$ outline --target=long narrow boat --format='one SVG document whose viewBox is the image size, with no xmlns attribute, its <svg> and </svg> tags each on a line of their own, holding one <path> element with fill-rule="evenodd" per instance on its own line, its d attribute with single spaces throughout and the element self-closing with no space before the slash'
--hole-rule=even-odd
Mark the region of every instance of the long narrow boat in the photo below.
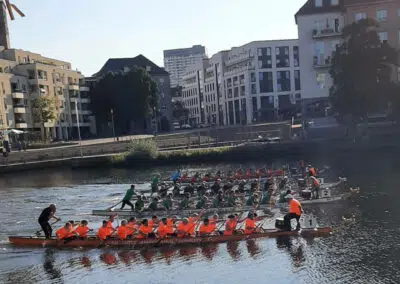
<svg viewBox="0 0 400 284">
<path fill-rule="evenodd" d="M 330 227 L 322 227 L 324 228 L 304 229 L 297 231 L 283 231 L 276 229 L 268 229 L 261 233 L 256 233 L 249 235 L 245 235 L 241 234 L 229 236 L 213 236 L 201 237 L 179 238 L 174 237 L 161 239 L 132 239 L 128 240 L 110 239 L 103 241 L 93 237 L 83 240 L 59 241 L 55 239 L 50 239 L 19 236 L 9 236 L 9 242 L 16 246 L 41 247 L 56 247 L 61 248 L 65 247 L 69 248 L 84 247 L 92 248 L 111 247 L 127 247 L 131 248 L 151 246 L 149 247 L 169 245 L 167 246 L 182 245 L 196 245 L 237 241 L 261 238 L 285 236 L 318 237 L 329 236 L 332 231 Z"/>
<path fill-rule="evenodd" d="M 252 206 L 244 206 L 242 207 L 226 207 L 216 208 L 198 209 L 176 210 L 172 210 L 168 211 L 166 210 L 148 211 L 136 212 L 129 210 L 93 210 L 91 215 L 100 216 L 108 216 L 117 215 L 121 217 L 148 217 L 154 215 L 162 214 L 170 216 L 174 215 L 187 216 L 202 212 L 207 213 L 218 213 L 222 214 L 236 212 L 234 213 L 242 212 L 251 211 L 255 208 Z M 310 200 L 305 200 L 299 199 L 302 205 L 322 204 L 334 202 L 347 199 L 351 196 L 351 193 L 346 193 L 335 196 Z M 271 209 L 275 207 L 274 205 L 261 205 L 257 207 L 258 210 L 262 210 Z"/>
</svg>

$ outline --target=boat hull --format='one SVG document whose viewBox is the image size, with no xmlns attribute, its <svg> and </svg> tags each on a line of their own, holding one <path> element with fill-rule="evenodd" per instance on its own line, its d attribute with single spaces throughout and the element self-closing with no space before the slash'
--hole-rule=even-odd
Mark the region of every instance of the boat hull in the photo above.
<svg viewBox="0 0 400 284">
<path fill-rule="evenodd" d="M 25 237 L 13 236 L 9 237 L 9 241 L 12 245 L 22 247 L 50 247 L 67 248 L 86 247 L 90 248 L 113 247 L 130 247 L 130 248 L 151 246 L 150 247 L 158 246 L 191 245 L 212 244 L 262 238 L 269 238 L 283 236 L 319 237 L 325 237 L 331 234 L 331 227 L 323 227 L 325 228 L 303 229 L 299 231 L 282 231 L 275 229 L 270 229 L 266 230 L 262 233 L 257 233 L 249 235 L 243 235 L 241 234 L 229 236 L 215 236 L 201 237 L 179 238 L 174 237 L 161 239 L 133 239 L 129 240 L 109 239 L 103 241 L 96 238 L 90 238 L 83 240 L 59 241 L 55 239 L 49 239 L 29 237 Z"/>
</svg>

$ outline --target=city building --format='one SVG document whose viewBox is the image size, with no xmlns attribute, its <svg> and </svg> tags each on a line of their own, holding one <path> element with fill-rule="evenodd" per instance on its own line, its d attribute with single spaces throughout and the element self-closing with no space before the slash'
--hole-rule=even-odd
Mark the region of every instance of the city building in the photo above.
<svg viewBox="0 0 400 284">
<path fill-rule="evenodd" d="M 160 108 L 158 112 L 160 114 L 157 118 L 159 126 L 163 118 L 167 119 L 170 125 L 172 122 L 172 111 L 173 109 L 171 99 L 171 95 L 170 78 L 169 73 L 142 55 L 131 58 L 111 58 L 104 64 L 100 71 L 95 74 L 91 77 L 86 79 L 93 87 L 105 74 L 112 72 L 114 73 L 119 72 L 128 72 L 132 67 L 137 67 L 145 69 L 158 86 L 158 104 Z M 153 125 L 153 131 L 155 131 L 158 125 Z"/>
<path fill-rule="evenodd" d="M 190 70 L 187 68 L 193 65 L 201 64 L 202 59 L 206 57 L 206 51 L 204 46 L 199 45 L 195 45 L 190 48 L 186 48 L 167 50 L 164 51 L 164 66 L 166 70 L 170 75 L 171 88 L 172 87 L 182 86 L 182 80 L 185 73 Z"/>
<path fill-rule="evenodd" d="M 53 104 L 49 105 L 57 118 L 53 121 L 44 122 L 44 127 L 50 130 L 50 136 L 54 139 L 65 140 L 78 138 L 78 118 L 82 137 L 89 137 L 95 134 L 95 121 L 89 109 L 89 99 L 87 95 L 89 90 L 85 83 L 83 75 L 78 71 L 71 70 L 71 63 L 45 57 L 39 54 L 17 49 L 2 49 L 0 53 L 0 98 L 0 126 L 3 134 L 8 134 L 8 130 L 15 129 L 40 135 L 42 123 L 32 102 L 40 96 L 48 96 Z"/>
<path fill-rule="evenodd" d="M 344 26 L 344 9 L 341 0 L 308 0 L 295 15 L 298 30 L 301 68 L 300 66 L 301 77 L 303 113 L 313 116 L 324 113 L 328 103 L 330 86 L 332 85 L 332 80 L 329 74 L 329 69 L 332 58 L 332 53 L 341 40 L 342 30 Z"/>
<path fill-rule="evenodd" d="M 183 89 L 182 94 L 184 103 L 190 112 L 190 124 L 211 124 L 224 125 L 247 124 L 277 120 L 292 117 L 300 111 L 301 100 L 300 67 L 298 40 L 288 40 L 254 41 L 240 47 L 235 47 L 228 51 L 222 51 L 216 54 L 209 59 L 204 59 L 201 64 L 193 65 L 183 78 Z"/>
</svg>

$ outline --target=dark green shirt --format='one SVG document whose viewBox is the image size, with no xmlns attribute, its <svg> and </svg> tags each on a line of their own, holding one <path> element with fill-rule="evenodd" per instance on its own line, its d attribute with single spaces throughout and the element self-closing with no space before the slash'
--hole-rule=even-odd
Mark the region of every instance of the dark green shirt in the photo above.
<svg viewBox="0 0 400 284">
<path fill-rule="evenodd" d="M 186 198 L 182 199 L 182 200 L 179 205 L 179 209 L 187 209 L 189 205 L 189 200 Z"/>
<path fill-rule="evenodd" d="M 143 210 L 144 206 L 144 201 L 142 200 L 137 200 L 135 204 L 135 209 L 136 211 L 140 211 Z"/>
<path fill-rule="evenodd" d="M 156 201 L 152 201 L 149 205 L 149 209 L 150 209 L 154 211 L 158 209 L 158 202 Z"/>
<path fill-rule="evenodd" d="M 205 200 L 204 198 L 200 198 L 197 203 L 196 205 L 196 209 L 203 209 L 205 205 Z"/>
<path fill-rule="evenodd" d="M 133 195 L 135 195 L 134 189 L 130 189 L 132 188 L 128 189 L 123 199 L 123 201 L 130 201 Z"/>
<path fill-rule="evenodd" d="M 172 209 L 172 200 L 170 199 L 165 199 L 163 202 L 163 207 L 164 205 L 165 209 L 170 210 Z"/>
</svg>

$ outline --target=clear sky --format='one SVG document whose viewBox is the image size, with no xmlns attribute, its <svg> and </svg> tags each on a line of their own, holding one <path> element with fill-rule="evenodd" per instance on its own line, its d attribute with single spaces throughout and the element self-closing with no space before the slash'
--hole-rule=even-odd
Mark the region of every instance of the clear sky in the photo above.
<svg viewBox="0 0 400 284">
<path fill-rule="evenodd" d="M 25 18 L 17 17 L 15 21 L 9 23 L 11 47 L 32 51 L 50 57 L 71 62 L 74 69 L 80 69 L 86 77 L 98 71 L 108 58 L 123 57 L 132 57 L 142 54 L 157 64 L 163 67 L 163 49 L 186 48 L 198 43 L 206 46 L 208 55 L 255 40 L 284 39 L 297 38 L 297 29 L 293 15 L 307 0 L 185 0 L 61 0 L 10 0 L 26 14 Z"/>
</svg>

